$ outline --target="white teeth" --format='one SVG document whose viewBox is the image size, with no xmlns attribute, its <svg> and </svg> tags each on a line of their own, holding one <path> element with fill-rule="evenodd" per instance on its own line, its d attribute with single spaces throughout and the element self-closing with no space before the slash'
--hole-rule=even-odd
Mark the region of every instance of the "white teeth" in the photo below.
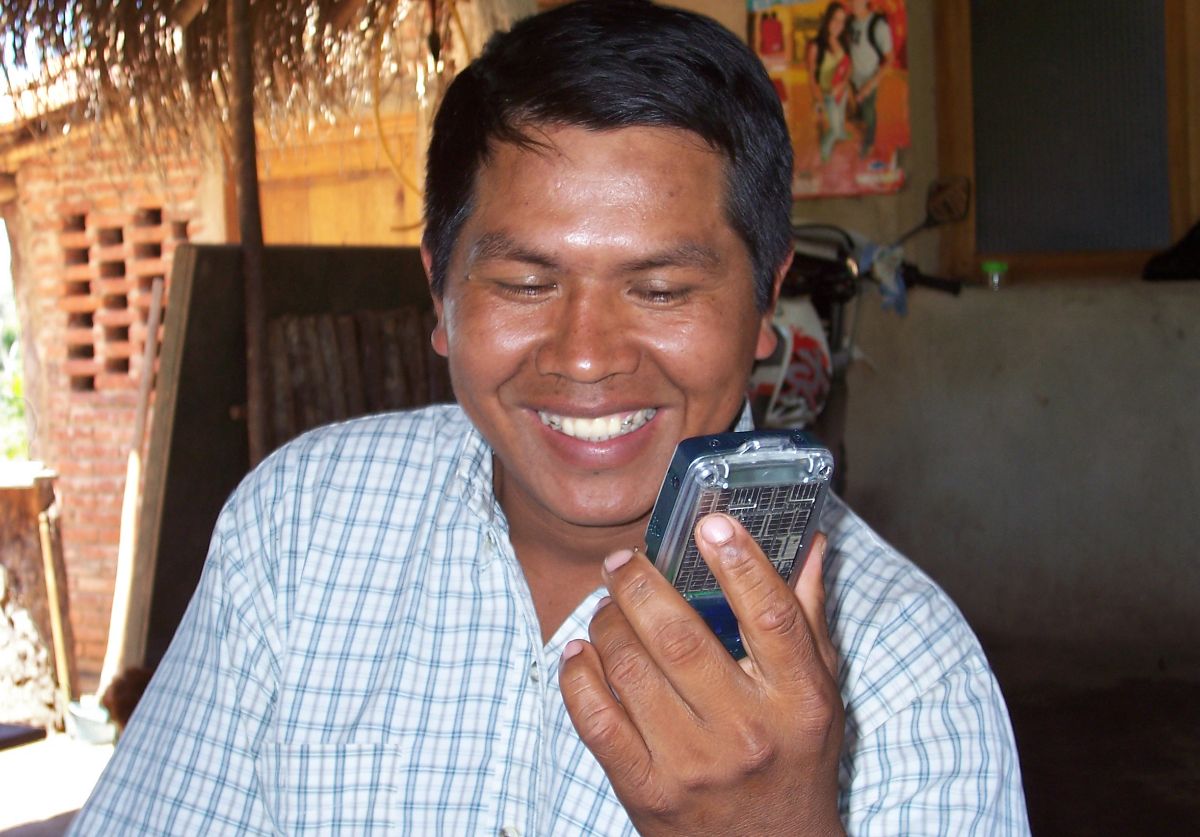
<svg viewBox="0 0 1200 837">
<path fill-rule="evenodd" d="M 616 414 L 594 418 L 562 416 L 539 411 L 538 415 L 542 422 L 552 429 L 572 437 L 593 442 L 605 441 L 631 432 L 645 425 L 656 413 L 656 409 L 648 408 L 625 414 Z"/>
</svg>

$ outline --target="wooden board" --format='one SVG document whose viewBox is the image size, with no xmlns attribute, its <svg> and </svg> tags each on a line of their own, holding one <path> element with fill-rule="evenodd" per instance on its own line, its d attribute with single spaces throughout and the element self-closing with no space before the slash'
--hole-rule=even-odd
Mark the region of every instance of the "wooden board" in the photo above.
<svg viewBox="0 0 1200 837">
<path fill-rule="evenodd" d="M 136 582 L 130 605 L 130 631 L 126 659 L 156 665 L 169 644 L 199 578 L 215 521 L 223 502 L 249 469 L 245 419 L 245 362 L 240 261 L 237 247 L 184 245 L 177 250 L 165 326 L 139 530 Z M 338 317 L 413 307 L 428 312 L 432 307 L 417 248 L 267 247 L 264 262 L 267 317 L 313 318 L 333 315 L 335 331 Z"/>
</svg>

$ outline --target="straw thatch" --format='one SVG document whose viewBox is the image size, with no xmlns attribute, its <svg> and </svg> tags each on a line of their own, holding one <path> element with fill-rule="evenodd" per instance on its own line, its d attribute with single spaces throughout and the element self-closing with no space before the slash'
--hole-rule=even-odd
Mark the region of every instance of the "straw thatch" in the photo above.
<svg viewBox="0 0 1200 837">
<path fill-rule="evenodd" d="M 4 0 L 0 12 L 0 66 L 16 111 L 14 119 L 28 130 L 54 131 L 63 125 L 85 123 L 116 127 L 130 147 L 144 152 L 212 136 L 209 127 L 229 124 L 230 57 L 226 0 Z M 253 39 L 256 112 L 274 141 L 286 143 L 290 133 L 348 118 L 362 119 L 380 108 L 404 109 L 435 100 L 445 82 L 493 29 L 532 9 L 532 0 L 254 0 L 249 5 Z"/>
</svg>

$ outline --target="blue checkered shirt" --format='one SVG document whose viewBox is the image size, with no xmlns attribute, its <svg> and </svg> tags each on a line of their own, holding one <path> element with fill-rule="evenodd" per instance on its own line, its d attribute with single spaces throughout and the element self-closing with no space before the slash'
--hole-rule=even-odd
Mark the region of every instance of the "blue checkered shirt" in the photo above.
<svg viewBox="0 0 1200 837">
<path fill-rule="evenodd" d="M 93 795 L 73 824 L 73 834 L 504 835 L 632 834 L 634 829 L 600 767 L 574 731 L 558 689 L 558 658 L 569 639 L 583 637 L 602 590 L 593 591 L 545 645 L 527 585 L 508 538 L 506 520 L 492 492 L 492 452 L 458 407 L 442 406 L 411 413 L 368 417 L 314 431 L 275 453 L 236 490 L 220 516 L 200 584 L 174 640 Z M 826 509 L 828 608 L 848 713 L 839 805 L 850 834 L 909 835 L 1027 834 L 1016 750 L 1002 698 L 973 634 L 947 596 L 835 499 Z"/>
</svg>

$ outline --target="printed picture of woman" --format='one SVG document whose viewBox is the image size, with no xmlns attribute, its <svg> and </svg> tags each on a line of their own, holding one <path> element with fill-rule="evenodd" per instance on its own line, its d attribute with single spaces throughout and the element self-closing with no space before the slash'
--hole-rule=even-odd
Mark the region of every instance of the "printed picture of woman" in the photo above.
<svg viewBox="0 0 1200 837">
<path fill-rule="evenodd" d="M 817 35 L 808 43 L 806 61 L 813 104 L 818 116 L 819 142 L 821 161 L 828 161 L 837 142 L 848 139 L 845 129 L 845 122 L 851 65 L 847 29 L 847 12 L 842 2 L 830 2 L 823 15 Z"/>
</svg>

